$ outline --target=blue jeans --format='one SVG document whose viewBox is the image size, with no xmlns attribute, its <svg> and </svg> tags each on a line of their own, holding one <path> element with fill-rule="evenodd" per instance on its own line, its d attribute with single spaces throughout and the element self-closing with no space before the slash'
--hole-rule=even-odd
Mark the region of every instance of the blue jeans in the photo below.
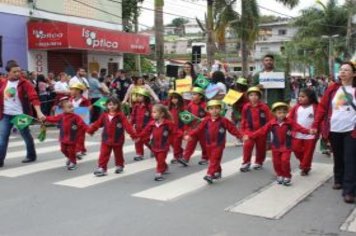
<svg viewBox="0 0 356 236">
<path fill-rule="evenodd" d="M 13 125 L 10 121 L 14 116 L 4 114 L 2 119 L 0 121 L 0 162 L 4 161 L 4 160 L 6 156 L 9 138 Z M 25 142 L 26 146 L 27 154 L 26 158 L 28 159 L 35 160 L 37 157 L 33 138 L 28 127 L 25 128 L 19 131 L 20 133 Z"/>
</svg>

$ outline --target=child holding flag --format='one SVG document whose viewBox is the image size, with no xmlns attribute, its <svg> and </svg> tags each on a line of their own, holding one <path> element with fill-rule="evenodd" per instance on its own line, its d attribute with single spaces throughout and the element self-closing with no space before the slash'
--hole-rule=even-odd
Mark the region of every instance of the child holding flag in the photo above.
<svg viewBox="0 0 356 236">
<path fill-rule="evenodd" d="M 68 100 L 62 100 L 59 104 L 60 108 L 64 111 L 60 114 L 55 116 L 47 116 L 45 119 L 46 122 L 53 123 L 57 123 L 59 127 L 60 131 L 60 139 L 61 149 L 62 153 L 66 156 L 68 160 L 67 159 L 66 165 L 68 170 L 74 170 L 77 168 L 76 151 L 76 145 L 78 138 L 79 134 L 78 130 L 86 130 L 86 125 L 80 116 L 76 115 L 74 112 L 74 108 L 72 103 Z"/>
<path fill-rule="evenodd" d="M 178 162 L 184 166 L 187 167 L 191 157 L 195 150 L 196 146 L 199 140 L 202 151 L 202 158 L 199 162 L 199 165 L 204 165 L 208 164 L 208 158 L 206 149 L 205 144 L 205 139 L 203 134 L 198 135 L 200 136 L 195 136 L 190 139 L 187 144 L 184 151 L 182 158 L 178 159 Z M 203 118 L 207 115 L 206 110 L 206 104 L 204 100 L 204 94 L 205 94 L 203 89 L 199 87 L 194 87 L 192 90 L 192 98 L 191 102 L 187 106 L 187 111 L 191 113 L 191 114 L 199 119 Z M 187 131 L 192 130 L 198 126 L 199 120 L 193 119 L 187 126 Z"/>
<path fill-rule="evenodd" d="M 101 127 L 103 127 L 102 136 L 102 140 L 99 159 L 97 168 L 94 172 L 94 175 L 98 177 L 105 176 L 107 173 L 107 165 L 110 158 L 111 151 L 113 150 L 115 158 L 115 162 L 116 168 L 115 173 L 118 174 L 123 171 L 124 167 L 123 147 L 125 140 L 124 130 L 129 133 L 132 138 L 137 137 L 131 125 L 128 121 L 125 115 L 121 110 L 121 103 L 117 98 L 111 97 L 106 102 L 107 112 L 103 113 L 97 121 L 95 122 L 88 128 L 87 133 L 93 134 Z"/>
<path fill-rule="evenodd" d="M 171 164 L 175 164 L 178 163 L 178 159 L 182 158 L 183 154 L 183 150 L 182 145 L 183 138 L 185 125 L 181 119 L 180 120 L 179 114 L 184 111 L 185 107 L 184 105 L 184 101 L 181 93 L 178 92 L 171 89 L 168 93 L 169 100 L 168 101 L 168 108 L 170 113 L 171 113 L 175 127 L 175 134 L 170 141 L 172 146 L 173 146 L 174 158 L 171 162 Z"/>
<path fill-rule="evenodd" d="M 188 140 L 195 138 L 199 136 L 203 136 L 206 142 L 206 148 L 207 154 L 209 158 L 209 166 L 207 171 L 207 175 L 203 178 L 210 184 L 213 184 L 213 180 L 221 178 L 222 169 L 221 166 L 221 162 L 226 141 L 226 131 L 227 131 L 238 138 L 242 138 L 242 135 L 239 130 L 235 127 L 233 123 L 226 118 L 221 116 L 221 112 L 224 106 L 223 102 L 219 100 L 212 100 L 207 103 L 207 108 L 210 115 L 204 118 L 198 126 L 194 129 L 189 132 L 185 139 Z"/>
</svg>

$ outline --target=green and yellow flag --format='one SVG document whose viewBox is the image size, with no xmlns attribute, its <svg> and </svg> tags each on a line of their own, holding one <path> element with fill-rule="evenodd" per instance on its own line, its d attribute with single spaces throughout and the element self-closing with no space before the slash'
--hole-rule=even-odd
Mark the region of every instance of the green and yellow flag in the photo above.
<svg viewBox="0 0 356 236">
<path fill-rule="evenodd" d="M 11 122 L 17 129 L 21 130 L 27 127 L 31 124 L 34 119 L 34 118 L 30 116 L 25 114 L 20 114 L 22 115 L 16 115 L 13 119 L 12 117 Z"/>
<path fill-rule="evenodd" d="M 194 84 L 204 89 L 207 88 L 210 83 L 210 82 L 204 75 L 200 74 L 199 74 Z"/>
<path fill-rule="evenodd" d="M 95 106 L 100 107 L 100 108 L 105 110 L 106 108 L 106 106 L 105 105 L 108 99 L 107 97 L 102 97 L 93 104 Z"/>
<path fill-rule="evenodd" d="M 199 118 L 195 116 L 191 113 L 187 111 L 182 111 L 184 112 L 180 112 L 179 115 L 180 120 L 185 124 L 189 124 L 195 120 L 201 121 L 200 120 Z"/>
<path fill-rule="evenodd" d="M 122 112 L 127 116 L 130 115 L 130 107 L 128 103 L 122 103 L 121 108 Z"/>
</svg>

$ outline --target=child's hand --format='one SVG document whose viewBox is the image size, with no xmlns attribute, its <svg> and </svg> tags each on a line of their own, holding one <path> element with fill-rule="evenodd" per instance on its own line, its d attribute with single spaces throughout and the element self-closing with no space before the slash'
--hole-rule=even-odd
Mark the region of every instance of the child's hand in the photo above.
<svg viewBox="0 0 356 236">
<path fill-rule="evenodd" d="M 313 135 L 317 134 L 317 130 L 315 129 L 311 129 L 310 128 L 309 133 Z"/>
<path fill-rule="evenodd" d="M 137 138 L 133 139 L 134 143 L 136 143 L 140 142 L 140 138 Z"/>
<path fill-rule="evenodd" d="M 183 139 L 186 141 L 190 141 L 192 139 L 191 136 L 187 135 L 186 136 L 185 134 Z"/>
<path fill-rule="evenodd" d="M 242 137 L 243 142 L 250 140 L 248 139 L 250 138 L 246 135 L 243 135 L 243 139 Z"/>
</svg>

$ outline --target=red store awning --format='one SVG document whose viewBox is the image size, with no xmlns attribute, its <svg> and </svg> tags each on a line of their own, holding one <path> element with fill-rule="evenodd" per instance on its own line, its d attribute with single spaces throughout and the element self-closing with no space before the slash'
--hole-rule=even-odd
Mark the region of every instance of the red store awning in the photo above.
<svg viewBox="0 0 356 236">
<path fill-rule="evenodd" d="M 64 49 L 72 49 L 96 51 L 139 54 L 150 54 L 149 40 L 149 36 L 142 35 L 111 30 L 88 26 L 78 25 L 60 22 L 49 22 L 29 21 L 27 29 L 28 31 L 28 43 L 29 49 L 43 50 Z"/>
</svg>

